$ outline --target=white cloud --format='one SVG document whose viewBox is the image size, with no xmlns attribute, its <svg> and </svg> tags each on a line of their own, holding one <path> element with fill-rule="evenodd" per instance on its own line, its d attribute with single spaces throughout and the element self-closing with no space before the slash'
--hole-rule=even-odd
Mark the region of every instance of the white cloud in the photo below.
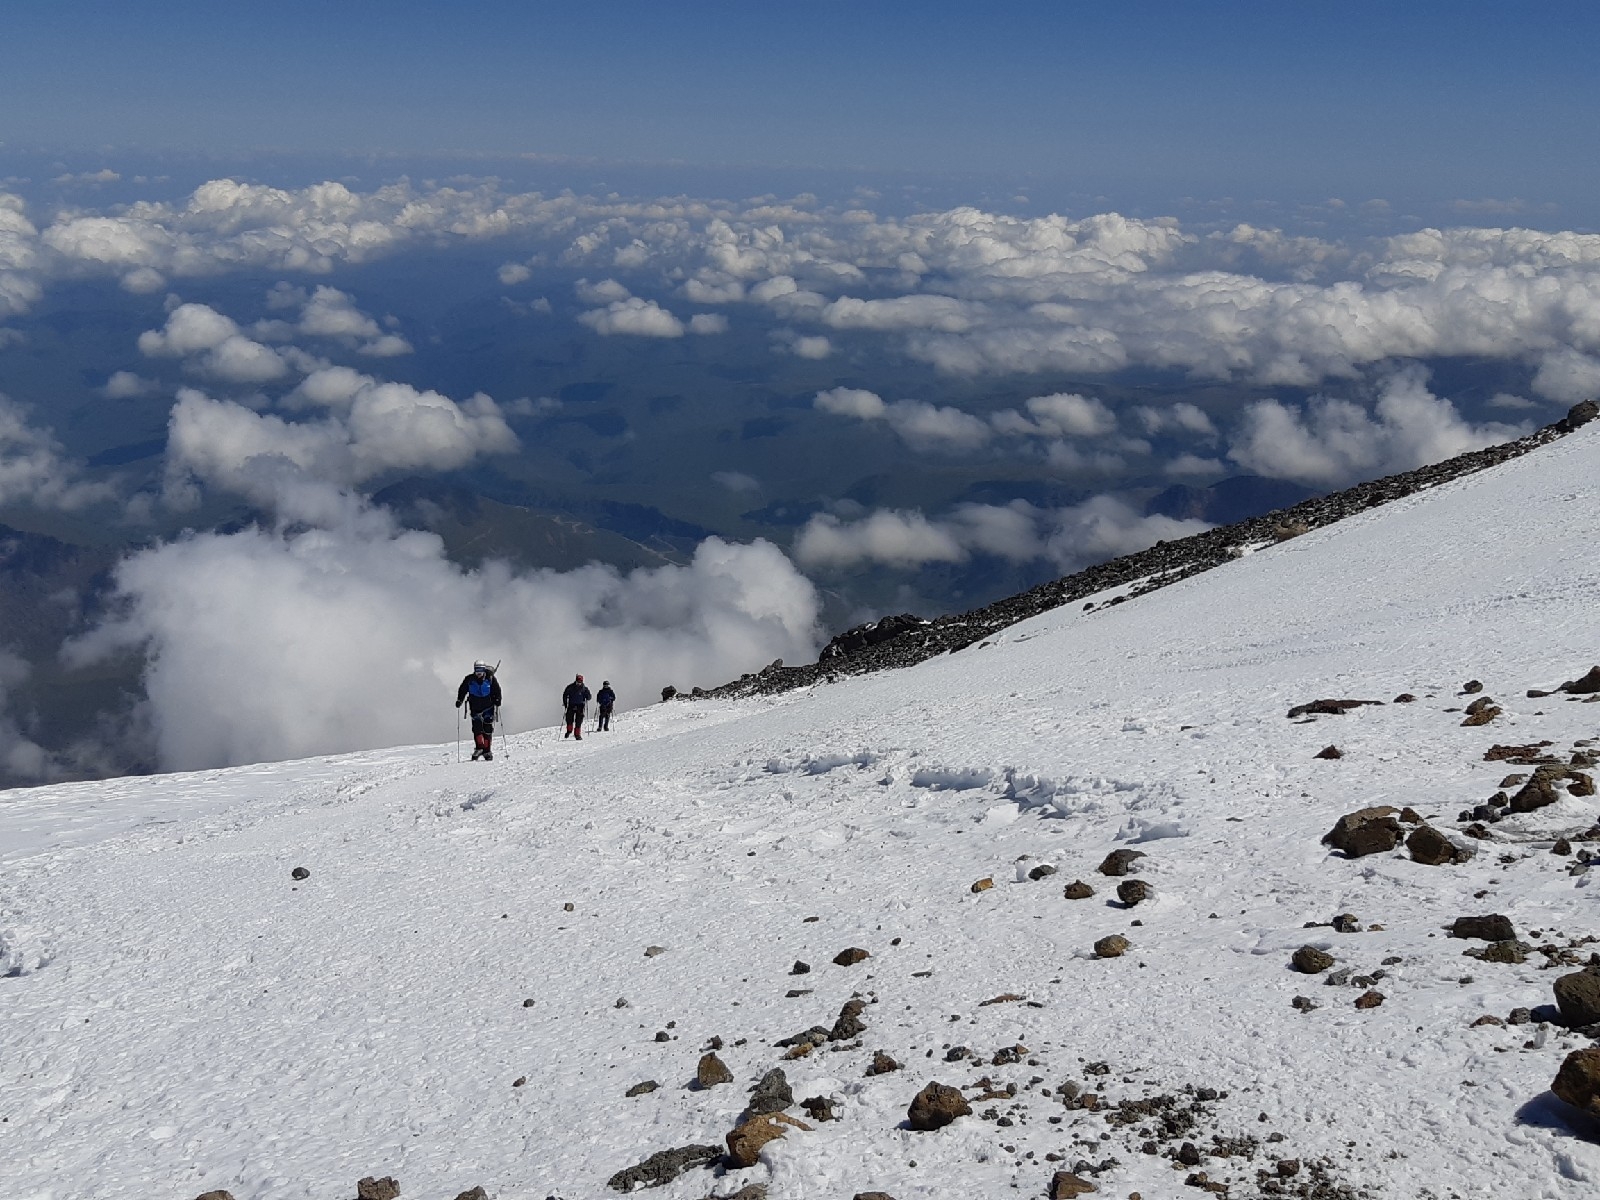
<svg viewBox="0 0 1600 1200">
<path fill-rule="evenodd" d="M 690 319 L 688 328 L 690 333 L 700 335 L 711 335 L 725 333 L 729 327 L 728 318 L 721 314 L 700 313 L 693 315 Z"/>
<path fill-rule="evenodd" d="M 711 474 L 711 480 L 720 486 L 735 493 L 751 493 L 758 492 L 761 486 L 758 480 L 745 473 L 733 471 L 721 471 Z"/>
<path fill-rule="evenodd" d="M 1171 432 L 1184 432 L 1203 439 L 1215 438 L 1218 431 L 1208 415 L 1196 405 L 1185 402 L 1178 402 L 1162 408 L 1147 406 L 1137 406 L 1132 412 L 1147 434 Z"/>
<path fill-rule="evenodd" d="M 979 419 L 952 407 L 936 406 L 918 400 L 903 400 L 888 404 L 871 391 L 841 387 L 818 393 L 813 404 L 818 410 L 865 420 L 884 420 L 912 449 L 961 451 L 979 448 L 991 438 L 990 427 Z"/>
<path fill-rule="evenodd" d="M 509 728 L 527 728 L 546 721 L 545 706 L 576 670 L 613 680 L 625 707 L 653 700 L 667 682 L 682 688 L 720 683 L 759 661 L 808 659 L 815 654 L 817 601 L 812 585 L 769 543 L 736 545 L 708 538 L 689 563 L 627 573 L 596 565 L 564 574 L 547 571 L 519 573 L 499 562 L 468 572 L 449 562 L 433 535 L 398 532 L 368 515 L 364 522 L 292 534 L 253 530 L 230 535 L 203 534 L 136 553 L 117 568 L 116 583 L 126 614 L 71 645 L 67 659 L 78 665 L 135 647 L 146 650 L 145 692 L 163 769 L 189 769 L 447 739 L 455 729 L 450 703 L 459 680 L 476 655 L 499 658 Z"/>
<path fill-rule="evenodd" d="M 1204 522 L 1144 516 L 1119 498 L 1103 494 L 1079 505 L 1056 509 L 1040 509 L 1019 500 L 1007 505 L 962 504 L 940 519 L 930 519 L 919 511 L 877 510 L 850 522 L 828 513 L 814 516 L 802 530 L 795 544 L 795 558 L 806 567 L 831 572 L 868 564 L 911 570 L 933 562 L 965 563 L 975 554 L 993 555 L 1016 563 L 1044 559 L 1064 572 L 1148 547 L 1158 541 L 1185 537 L 1209 528 Z"/>
<path fill-rule="evenodd" d="M 30 506 L 45 509 L 76 510 L 113 497 L 113 490 L 109 485 L 90 482 L 82 478 L 83 464 L 68 459 L 52 434 L 28 423 L 24 409 L 0 393 L 0 505 Z"/>
<path fill-rule="evenodd" d="M 497 269 L 497 276 L 501 284 L 507 286 L 512 286 L 525 282 L 532 277 L 533 272 L 527 265 L 513 262 L 508 262 Z"/>
<path fill-rule="evenodd" d="M 1226 456 L 1244 469 L 1267 477 L 1287 479 L 1313 486 L 1331 487 L 1366 478 L 1410 469 L 1518 436 L 1524 428 L 1495 424 L 1472 426 L 1464 420 L 1451 402 L 1428 391 L 1426 372 L 1415 367 L 1396 372 L 1385 382 L 1372 413 L 1350 401 L 1317 396 L 1299 410 L 1275 400 L 1260 401 L 1245 409 Z"/>
<path fill-rule="evenodd" d="M 164 328 L 159 331 L 145 331 L 138 339 L 139 350 L 147 356 L 180 356 L 194 354 L 215 348 L 230 338 L 239 335 L 239 328 L 233 320 L 204 304 L 184 303 L 169 312 Z"/>
<path fill-rule="evenodd" d="M 620 335 L 665 338 L 683 337 L 685 330 L 683 323 L 655 302 L 634 297 L 613 302 L 604 308 L 591 310 L 580 314 L 578 320 L 602 335 Z"/>
<path fill-rule="evenodd" d="M 142 378 L 133 372 L 123 370 L 112 373 L 101 391 L 107 399 L 124 399 L 135 398 L 150 394 L 156 386 L 153 382 Z"/>
<path fill-rule="evenodd" d="M 818 360 L 828 357 L 833 351 L 832 343 L 827 336 L 798 336 L 793 338 L 789 345 L 791 353 L 800 358 Z"/>
<path fill-rule="evenodd" d="M 607 278 L 596 283 L 585 279 L 578 280 L 574 286 L 575 293 L 580 302 L 591 305 L 604 305 L 629 300 L 632 296 L 630 290 L 615 280 Z"/>
<path fill-rule="evenodd" d="M 381 382 L 341 367 L 313 373 L 296 392 L 304 401 L 325 406 L 329 415 L 319 420 L 293 421 L 210 397 L 194 389 L 181 389 L 170 419 L 167 458 L 167 489 L 175 503 L 187 500 L 194 480 L 235 492 L 300 520 L 327 520 L 327 512 L 341 508 L 337 493 L 391 470 L 454 470 L 478 456 L 514 452 L 519 443 L 494 402 L 480 393 L 459 404 L 434 391 L 421 391 L 405 384 Z"/>
<path fill-rule="evenodd" d="M 1569 404 L 1588 399 L 1600 397 L 1600 355 L 1584 354 L 1571 349 L 1554 350 L 1544 355 L 1531 385 L 1536 393 L 1549 399 Z"/>
</svg>

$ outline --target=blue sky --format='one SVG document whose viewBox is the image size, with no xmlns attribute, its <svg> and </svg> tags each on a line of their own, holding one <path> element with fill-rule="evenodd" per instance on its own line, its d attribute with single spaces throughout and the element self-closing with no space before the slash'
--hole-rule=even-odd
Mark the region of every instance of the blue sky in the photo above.
<svg viewBox="0 0 1600 1200">
<path fill-rule="evenodd" d="M 915 3 L 428 3 L 284 0 L 267 8 L 173 1 L 136 5 L 68 0 L 11 11 L 0 47 L 0 139 L 9 149 L 131 147 L 233 154 L 259 149 L 520 154 L 1065 178 L 1115 196 L 1240 195 L 1289 199 L 1410 195 L 1435 200 L 1519 197 L 1530 203 L 1582 204 L 1600 181 L 1592 69 L 1600 22 L 1594 5 L 1473 3 Z"/>
</svg>

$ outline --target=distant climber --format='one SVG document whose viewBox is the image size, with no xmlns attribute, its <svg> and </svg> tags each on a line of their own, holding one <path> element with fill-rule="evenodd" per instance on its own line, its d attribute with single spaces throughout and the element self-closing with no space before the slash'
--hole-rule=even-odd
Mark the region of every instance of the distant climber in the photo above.
<svg viewBox="0 0 1600 1200">
<path fill-rule="evenodd" d="M 615 693 L 608 681 L 603 681 L 602 687 L 595 697 L 598 707 L 597 731 L 610 731 L 610 724 L 613 707 L 616 699 Z"/>
<path fill-rule="evenodd" d="M 586 706 L 591 697 L 591 692 L 584 684 L 582 674 L 577 674 L 573 682 L 563 690 L 562 699 L 565 712 L 566 731 L 564 737 L 571 736 L 578 740 L 582 738 L 582 727 Z"/>
<path fill-rule="evenodd" d="M 459 688 L 455 705 L 459 710 L 465 700 L 470 715 L 475 746 L 471 759 L 493 761 L 492 742 L 494 726 L 502 699 L 501 689 L 496 676 L 496 667 L 480 660 L 474 663 L 473 671 L 464 678 Z"/>
</svg>

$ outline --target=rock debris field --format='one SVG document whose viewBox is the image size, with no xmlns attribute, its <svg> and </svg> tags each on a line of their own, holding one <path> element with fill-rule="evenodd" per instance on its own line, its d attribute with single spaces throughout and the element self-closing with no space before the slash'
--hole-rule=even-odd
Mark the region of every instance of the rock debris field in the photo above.
<svg viewBox="0 0 1600 1200">
<path fill-rule="evenodd" d="M 452 747 L 421 746 L 297 762 L 0 793 L 0 1194 L 12 1200 L 112 1197 L 517 1200 L 996 1197 L 1572 1198 L 1600 1188 L 1600 805 L 1593 782 L 1600 755 L 1600 430 L 1592 425 L 1483 470 L 1356 513 L 1114 606 L 1059 606 L 917 666 L 761 695 L 629 712 L 612 736 L 563 742 L 557 728 L 512 737 L 492 764 L 456 764 Z"/>
</svg>

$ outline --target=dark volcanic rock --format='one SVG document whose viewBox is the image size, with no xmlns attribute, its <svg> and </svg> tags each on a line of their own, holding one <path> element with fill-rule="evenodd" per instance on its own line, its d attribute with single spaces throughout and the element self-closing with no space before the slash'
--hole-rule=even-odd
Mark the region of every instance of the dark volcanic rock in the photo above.
<svg viewBox="0 0 1600 1200">
<path fill-rule="evenodd" d="M 1600 664 L 1593 667 L 1584 675 L 1578 679 L 1564 682 L 1558 690 L 1570 694 L 1587 694 L 1600 692 Z"/>
<path fill-rule="evenodd" d="M 850 656 L 908 633 L 921 629 L 930 624 L 928 620 L 908 613 L 883 617 L 877 621 L 856 626 L 834 637 L 822 650 L 818 659 L 819 664 L 828 664 L 833 660 Z"/>
<path fill-rule="evenodd" d="M 1398 811 L 1390 805 L 1368 807 L 1342 816 L 1322 841 L 1352 857 L 1356 857 L 1393 850 L 1399 843 L 1402 831 L 1397 819 Z"/>
<path fill-rule="evenodd" d="M 1081 880 L 1075 880 L 1074 882 L 1065 886 L 1063 893 L 1064 898 L 1071 900 L 1086 899 L 1095 895 L 1092 887 Z"/>
<path fill-rule="evenodd" d="M 1308 974 L 1315 974 L 1327 970 L 1333 966 L 1336 960 L 1328 953 L 1316 947 L 1307 945 L 1296 950 L 1292 956 L 1292 964 L 1297 971 Z"/>
<path fill-rule="evenodd" d="M 859 948 L 849 948 L 842 951 L 834 957 L 833 961 L 836 965 L 849 966 L 860 962 L 870 957 L 869 951 Z"/>
<path fill-rule="evenodd" d="M 357 1183 L 357 1200 L 394 1200 L 401 1195 L 400 1185 L 393 1177 L 385 1177 L 380 1179 L 372 1177 L 364 1177 Z"/>
<path fill-rule="evenodd" d="M 679 1148 L 657 1152 L 639 1164 L 617 1172 L 608 1181 L 608 1187 L 626 1194 L 636 1186 L 651 1187 L 666 1185 L 690 1169 L 714 1165 L 723 1155 L 723 1147 L 719 1145 L 689 1145 Z"/>
<path fill-rule="evenodd" d="M 973 1111 L 958 1089 L 936 1082 L 929 1082 L 913 1099 L 908 1109 L 907 1118 L 911 1129 L 919 1131 L 932 1131 L 946 1126 L 959 1117 L 970 1115 Z"/>
<path fill-rule="evenodd" d="M 296 881 L 302 881 L 310 877 L 310 870 L 302 866 L 297 866 L 291 872 L 291 878 Z"/>
<path fill-rule="evenodd" d="M 1136 879 L 1128 879 L 1120 883 L 1117 888 L 1117 894 L 1120 901 L 1130 908 L 1149 898 L 1151 891 L 1149 886 L 1145 881 Z"/>
<path fill-rule="evenodd" d="M 1451 926 L 1449 936 L 1454 938 L 1477 939 L 1493 942 L 1515 939 L 1514 924 L 1505 916 L 1498 913 L 1482 916 L 1468 916 L 1458 917 Z"/>
<path fill-rule="evenodd" d="M 1114 877 L 1127 875 L 1137 870 L 1136 864 L 1137 860 L 1146 856 L 1143 852 L 1127 849 L 1118 849 L 1107 855 L 1098 868 L 1101 874 Z"/>
<path fill-rule="evenodd" d="M 784 1072 L 780 1067 L 768 1071 L 752 1089 L 747 1111 L 754 1115 L 766 1114 L 780 1111 L 794 1104 L 793 1094 Z"/>
<path fill-rule="evenodd" d="M 713 1052 L 707 1052 L 699 1061 L 696 1074 L 696 1084 L 701 1090 L 733 1082 L 733 1076 L 726 1064 Z"/>
<path fill-rule="evenodd" d="M 1413 861 L 1426 865 L 1442 865 L 1463 863 L 1473 857 L 1472 849 L 1456 845 L 1449 837 L 1429 826 L 1423 825 L 1415 829 L 1406 840 L 1406 847 Z"/>
<path fill-rule="evenodd" d="M 1292 707 L 1287 714 L 1289 720 L 1308 715 L 1341 715 L 1352 709 L 1369 705 L 1381 705 L 1382 701 L 1344 699 L 1323 699 Z"/>
<path fill-rule="evenodd" d="M 859 1018 L 866 1007 L 866 1001 L 855 997 L 845 1003 L 830 1033 L 830 1039 L 837 1041 L 848 1041 L 857 1037 L 866 1030 L 866 1024 Z"/>
<path fill-rule="evenodd" d="M 1317 753 L 1314 757 L 1317 759 L 1328 760 L 1335 760 L 1344 757 L 1343 752 L 1335 745 L 1330 744 Z"/>
</svg>

